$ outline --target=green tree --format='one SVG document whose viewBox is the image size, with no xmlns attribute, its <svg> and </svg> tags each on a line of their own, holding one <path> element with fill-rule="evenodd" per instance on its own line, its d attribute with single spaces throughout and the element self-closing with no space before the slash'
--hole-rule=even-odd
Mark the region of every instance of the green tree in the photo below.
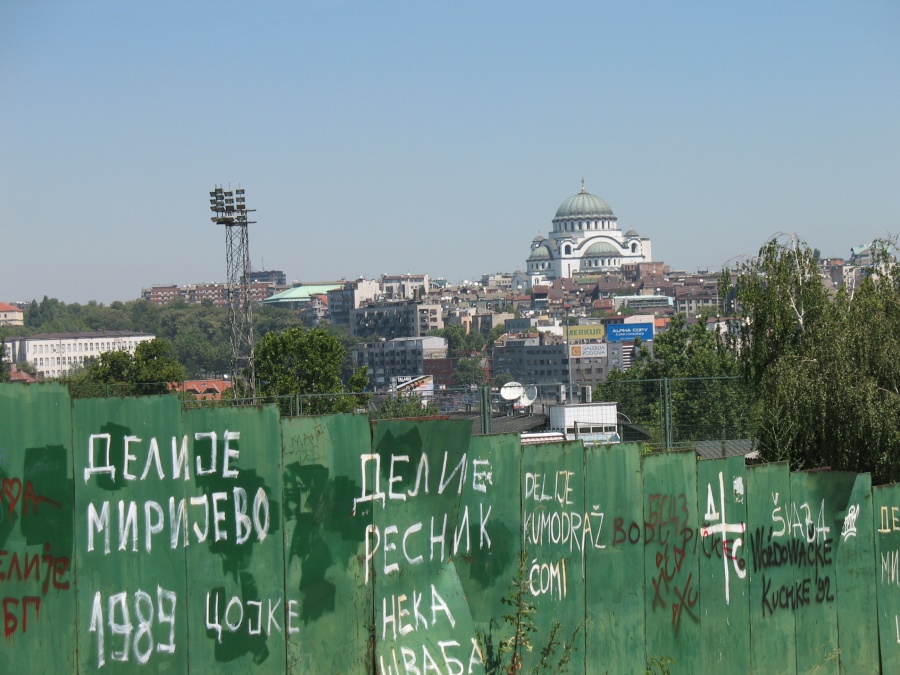
<svg viewBox="0 0 900 675">
<path fill-rule="evenodd" d="M 437 415 L 438 409 L 430 398 L 426 399 L 416 393 L 408 395 L 392 395 L 387 397 L 370 416 L 374 419 L 389 419 L 419 417 Z"/>
<path fill-rule="evenodd" d="M 106 385 L 127 385 L 131 383 L 133 371 L 133 358 L 130 353 L 123 351 L 108 351 L 103 353 L 95 360 L 87 365 L 85 369 L 93 381 Z M 123 395 L 129 392 L 124 386 L 120 389 Z"/>
<path fill-rule="evenodd" d="M 736 313 L 731 341 L 742 372 L 754 395 L 758 447 L 765 460 L 788 460 L 794 469 L 828 466 L 836 470 L 871 472 L 875 483 L 900 480 L 900 458 L 895 450 L 900 439 L 900 296 L 900 269 L 888 253 L 895 242 L 873 243 L 874 261 L 855 290 L 845 287 L 832 295 L 819 273 L 814 253 L 805 243 L 795 238 L 774 238 L 762 247 L 757 257 L 742 264 L 733 275 L 726 269 L 721 284 L 735 295 Z"/>
<path fill-rule="evenodd" d="M 487 339 L 487 347 L 491 348 L 498 338 L 506 333 L 506 329 L 505 324 L 499 324 L 492 327 Z"/>
<path fill-rule="evenodd" d="M 368 396 L 361 393 L 367 384 L 366 368 L 361 368 L 353 373 L 345 387 L 341 379 L 341 369 L 345 351 L 339 340 L 327 331 L 320 329 L 293 328 L 282 332 L 271 332 L 265 335 L 256 347 L 255 358 L 258 394 L 263 397 L 286 396 L 303 396 L 303 412 L 311 414 L 350 412 L 365 404 Z M 355 393 L 355 395 L 343 395 L 339 392 Z"/>
<path fill-rule="evenodd" d="M 175 359 L 173 345 L 165 339 L 157 338 L 152 340 L 139 343 L 132 358 L 130 377 L 135 393 L 142 395 L 163 394 L 170 392 L 170 384 L 182 382 L 185 378 L 186 374 L 184 367 Z"/>
<path fill-rule="evenodd" d="M 450 324 L 440 331 L 442 337 L 447 340 L 448 348 L 448 356 L 453 357 L 463 355 L 466 350 L 465 344 L 466 342 L 466 332 L 464 327 L 460 324 Z"/>
<path fill-rule="evenodd" d="M 671 319 L 668 329 L 654 336 L 652 353 L 645 344 L 637 343 L 635 359 L 627 375 L 631 379 L 688 378 L 732 376 L 739 374 L 735 356 L 728 348 L 719 331 L 706 329 L 706 317 L 689 326 L 684 315 L 678 314 Z"/>
<path fill-rule="evenodd" d="M 185 370 L 173 357 L 173 346 L 166 340 L 157 338 L 150 341 L 142 342 L 136 347 L 133 355 L 126 351 L 108 351 L 87 362 L 84 367 L 74 369 L 60 379 L 68 385 L 72 396 L 78 398 L 111 395 L 161 395 L 171 392 L 170 384 L 185 380 Z"/>
<path fill-rule="evenodd" d="M 480 386 L 484 384 L 486 380 L 486 376 L 482 364 L 482 358 L 466 357 L 460 358 L 454 370 L 453 377 L 456 383 L 460 386 L 469 386 L 473 385 Z"/>
<path fill-rule="evenodd" d="M 486 343 L 484 336 L 479 332 L 473 330 L 466 334 L 464 341 L 464 351 L 468 354 L 479 353 L 484 350 Z"/>
<path fill-rule="evenodd" d="M 652 349 L 638 341 L 632 366 L 627 372 L 614 370 L 594 392 L 594 401 L 617 401 L 619 410 L 627 419 L 655 432 L 655 441 L 664 441 L 661 419 L 667 414 L 673 442 L 746 437 L 751 433 L 746 386 L 736 378 L 739 372 L 737 361 L 720 332 L 707 329 L 705 317 L 689 326 L 683 314 L 673 316 L 668 329 L 654 336 Z"/>
<path fill-rule="evenodd" d="M 477 331 L 470 331 L 467 333 L 465 327 L 461 324 L 451 324 L 442 329 L 434 329 L 427 334 L 447 339 L 448 349 L 448 356 L 453 357 L 467 356 L 476 353 L 481 352 L 485 349 L 486 343 L 484 336 Z"/>
</svg>

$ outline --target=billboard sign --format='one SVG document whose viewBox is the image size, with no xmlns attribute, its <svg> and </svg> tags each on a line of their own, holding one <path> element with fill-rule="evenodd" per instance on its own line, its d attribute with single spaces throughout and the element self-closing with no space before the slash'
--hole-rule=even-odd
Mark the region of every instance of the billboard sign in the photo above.
<svg viewBox="0 0 900 675">
<path fill-rule="evenodd" d="M 598 344 L 586 344 L 570 345 L 569 352 L 570 358 L 604 358 L 608 356 L 607 343 L 600 343 Z"/>
<path fill-rule="evenodd" d="M 607 326 L 609 342 L 625 342 L 632 341 L 638 338 L 644 341 L 651 341 L 653 338 L 653 323 L 634 323 L 632 324 L 620 324 Z"/>
<path fill-rule="evenodd" d="M 434 387 L 433 375 L 424 375 L 422 376 L 396 376 L 392 378 L 394 391 L 399 392 L 415 393 L 421 396 L 429 396 L 433 395 Z"/>
<path fill-rule="evenodd" d="M 604 340 L 606 337 L 606 326 L 602 325 L 579 325 L 575 326 L 565 326 L 565 336 L 569 341 L 584 340 Z"/>
</svg>

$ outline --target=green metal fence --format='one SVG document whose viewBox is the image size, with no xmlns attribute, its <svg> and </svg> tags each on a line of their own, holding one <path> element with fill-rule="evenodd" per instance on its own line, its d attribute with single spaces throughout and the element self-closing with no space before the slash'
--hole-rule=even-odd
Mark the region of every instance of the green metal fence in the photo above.
<svg viewBox="0 0 900 675">
<path fill-rule="evenodd" d="M 745 467 L 741 458 L 699 460 L 694 452 L 645 453 L 637 444 L 585 447 L 578 441 L 522 447 L 516 435 L 470 437 L 471 420 L 369 420 L 367 414 L 281 417 L 275 405 L 183 410 L 176 396 L 70 400 L 67 390 L 55 384 L 28 386 L 0 384 L 0 661 L 4 672 L 381 673 L 480 673 L 509 664 L 501 649 L 526 621 L 522 665 L 527 671 L 640 673 L 649 662 L 666 663 L 671 673 L 741 672 L 758 673 L 895 673 L 900 662 L 900 491 L 896 485 L 872 489 L 868 475 L 822 471 L 791 474 L 784 463 Z"/>
</svg>

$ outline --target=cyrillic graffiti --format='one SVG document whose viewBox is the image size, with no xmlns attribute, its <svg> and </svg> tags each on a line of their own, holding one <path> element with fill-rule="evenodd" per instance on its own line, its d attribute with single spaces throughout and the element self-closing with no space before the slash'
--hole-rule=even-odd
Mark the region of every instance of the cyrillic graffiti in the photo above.
<svg viewBox="0 0 900 675">
<path fill-rule="evenodd" d="M 274 634 L 283 632 L 282 624 L 277 623 L 280 616 L 289 634 L 299 633 L 297 600 L 287 600 L 282 608 L 282 598 L 268 599 L 265 604 L 260 600 L 244 600 L 233 595 L 226 604 L 224 587 L 206 593 L 205 618 L 205 629 L 209 632 L 213 633 L 217 642 L 222 643 L 223 629 L 231 633 L 239 632 L 245 624 L 248 635 Z"/>
<path fill-rule="evenodd" d="M 471 641 L 468 664 L 464 665 L 463 661 L 451 654 L 461 655 L 460 651 L 467 648 L 455 640 L 438 641 L 439 658 L 434 657 L 426 644 L 421 646 L 421 659 L 417 659 L 419 652 L 408 647 L 400 647 L 400 658 L 398 659 L 397 648 L 392 648 L 387 663 L 383 655 L 379 659 L 379 672 L 383 675 L 399 675 L 403 672 L 407 675 L 423 675 L 429 672 L 444 673 L 451 675 L 479 672 L 484 659 L 476 638 L 472 637 Z"/>
<path fill-rule="evenodd" d="M 52 581 L 53 588 L 59 590 L 69 590 L 70 582 L 66 577 L 69 571 L 70 561 L 68 557 L 62 556 L 56 557 L 51 552 L 51 545 L 46 542 L 43 554 L 37 553 L 30 554 L 26 552 L 21 557 L 17 551 L 10 553 L 6 550 L 0 550 L 0 584 L 9 584 L 15 581 L 22 583 L 26 583 L 32 579 L 36 582 L 42 582 L 41 587 L 42 594 L 46 594 Z M 43 572 L 43 581 L 41 578 Z"/>
<path fill-rule="evenodd" d="M 102 551 L 107 555 L 110 551 L 111 517 L 117 525 L 119 551 L 138 552 L 139 531 L 143 531 L 142 550 L 152 552 L 154 536 L 162 533 L 168 524 L 168 544 L 171 549 L 189 546 L 189 531 L 193 532 L 196 543 L 204 543 L 212 533 L 213 541 L 230 539 L 243 546 L 252 538 L 258 542 L 265 541 L 270 525 L 270 508 L 265 490 L 259 487 L 252 498 L 252 507 L 246 489 L 236 485 L 230 492 L 218 491 L 188 498 L 169 497 L 167 510 L 157 501 L 148 500 L 141 505 L 133 501 L 119 500 L 112 510 L 109 501 L 87 503 L 87 551 L 94 551 L 96 535 L 103 535 Z M 220 468 L 217 456 L 218 437 L 216 432 L 199 432 L 194 435 L 195 441 L 209 440 L 210 453 L 206 464 L 202 453 L 195 449 L 196 476 L 205 476 L 219 472 L 223 479 L 237 480 L 240 472 L 231 465 L 238 460 L 240 452 L 230 444 L 240 439 L 240 432 L 226 430 L 223 435 L 224 447 Z M 143 439 L 127 434 L 123 439 L 122 479 L 143 481 L 154 473 L 159 480 L 166 479 L 157 438 L 150 439 L 140 476 L 132 472 L 131 464 L 137 460 L 133 446 L 140 447 Z M 110 460 L 112 441 L 110 433 L 90 434 L 88 441 L 88 463 L 82 475 L 86 484 L 92 476 L 106 475 L 115 480 L 118 468 Z M 173 435 L 171 442 L 172 480 L 189 480 L 188 438 L 186 434 L 180 440 Z M 234 529 L 230 532 L 222 526 L 227 517 L 226 512 L 234 513 Z M 97 446 L 99 441 L 102 462 L 98 464 Z"/>
<path fill-rule="evenodd" d="M 2 601 L 3 614 L 4 636 L 7 641 L 16 633 L 17 629 L 21 626 L 22 634 L 27 633 L 28 625 L 29 607 L 32 607 L 32 622 L 39 617 L 41 605 L 41 596 L 22 596 L 21 598 L 13 597 L 4 597 Z M 20 607 L 21 607 L 20 613 L 17 613 Z"/>
<path fill-rule="evenodd" d="M 34 516 L 38 516 L 38 504 L 45 503 L 51 505 L 57 509 L 61 509 L 61 503 L 46 496 L 38 494 L 35 490 L 32 481 L 28 480 L 24 482 L 24 495 L 23 491 L 23 481 L 19 478 L 4 478 L 0 483 L 0 524 L 7 517 L 13 514 L 21 500 L 21 513 L 23 517 L 29 515 L 29 505 Z M 2 507 L 3 500 L 7 502 L 5 513 Z"/>
<path fill-rule="evenodd" d="M 379 550 L 383 557 L 382 572 L 387 575 L 401 572 L 401 563 L 416 565 L 423 563 L 427 552 L 429 561 L 444 562 L 451 556 L 472 551 L 476 545 L 480 549 L 491 548 L 491 539 L 487 528 L 492 506 L 481 502 L 477 514 L 470 512 L 468 505 L 464 507 L 448 539 L 448 513 L 429 516 L 428 521 L 419 521 L 406 527 L 401 536 L 398 525 L 390 525 L 383 528 L 371 522 L 365 529 L 365 562 L 373 561 Z M 409 490 L 397 492 L 394 484 L 402 482 L 402 477 L 396 473 L 398 464 L 409 463 L 409 456 L 391 456 L 387 494 L 382 490 L 380 482 L 381 470 L 381 456 L 375 453 L 361 456 L 361 495 L 354 499 L 354 516 L 360 503 L 380 503 L 383 509 L 387 500 L 405 501 L 429 493 L 430 489 L 436 488 L 436 494 L 443 494 L 455 482 L 455 492 L 460 495 L 466 482 L 468 463 L 466 454 L 448 471 L 448 454 L 444 453 L 442 468 L 438 484 L 429 486 L 429 465 L 427 455 L 423 453 L 417 468 L 414 486 Z M 473 491 L 485 493 L 492 480 L 490 465 L 487 460 L 473 459 L 471 485 Z M 374 483 L 372 491 L 368 491 L 366 477 L 369 462 L 373 464 Z M 365 583 L 370 582 L 369 565 L 366 564 Z"/>
<path fill-rule="evenodd" d="M 275 433 L 256 421 L 241 427 L 249 412 L 174 415 L 175 405 L 92 402 L 65 424 L 60 439 L 21 439 L 0 428 L 10 474 L 0 474 L 0 603 L 4 633 L 0 662 L 15 664 L 59 640 L 59 625 L 81 625 L 57 671 L 186 669 L 190 657 L 202 671 L 226 664 L 253 669 L 299 672 L 370 670 L 393 675 L 480 672 L 491 653 L 474 635 L 505 609 L 498 599 L 510 595 L 510 576 L 544 619 L 563 621 L 562 631 L 573 631 L 571 607 L 582 621 L 591 596 L 619 602 L 619 579 L 627 580 L 638 653 L 643 639 L 663 654 L 706 647 L 694 622 L 724 623 L 741 615 L 766 640 L 758 619 L 784 616 L 798 664 L 804 632 L 817 622 L 836 635 L 864 612 L 879 612 L 879 636 L 900 652 L 900 613 L 890 599 L 900 585 L 900 509 L 894 490 L 878 502 L 847 474 L 790 476 L 786 466 L 749 478 L 754 493 L 745 496 L 739 461 L 699 469 L 688 455 L 677 473 L 635 451 L 628 465 L 579 446 L 524 451 L 512 440 L 452 441 L 417 422 L 391 423 L 394 437 L 371 446 L 381 431 L 328 418 L 295 424 L 298 470 L 274 449 L 266 478 L 252 474 L 250 429 L 267 439 Z M 148 420 L 169 418 L 174 428 L 200 423 L 199 433 L 125 432 L 123 410 L 149 410 Z M 625 612 L 604 604 L 590 619 L 587 646 Z M 621 659 L 636 646 L 623 642 L 621 653 L 603 646 L 610 672 L 636 672 Z M 572 671 L 601 671 L 595 656 L 576 655 Z M 879 591 L 877 603 L 862 596 L 869 578 Z M 527 550 L 520 573 L 511 572 L 517 552 Z M 321 661 L 310 661 L 313 641 L 323 644 Z M 757 484 L 787 486 L 758 495 Z M 26 461 L 28 443 L 42 451 Z M 82 587 L 76 595 L 75 559 Z M 877 672 L 877 665 L 853 672 Z"/>
</svg>

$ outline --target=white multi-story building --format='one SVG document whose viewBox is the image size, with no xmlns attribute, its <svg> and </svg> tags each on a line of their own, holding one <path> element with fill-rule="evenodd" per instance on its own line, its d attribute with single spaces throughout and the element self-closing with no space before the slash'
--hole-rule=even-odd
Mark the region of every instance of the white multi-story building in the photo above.
<svg viewBox="0 0 900 675">
<path fill-rule="evenodd" d="M 126 351 L 133 354 L 138 344 L 152 340 L 156 337 L 151 334 L 121 331 L 104 331 L 42 334 L 25 337 L 14 337 L 7 340 L 8 355 L 11 361 L 18 364 L 29 362 L 33 365 L 39 378 L 58 377 L 67 373 L 73 368 L 83 365 L 88 360 L 108 351 Z"/>
<path fill-rule="evenodd" d="M 0 325 L 18 325 L 20 326 L 24 324 L 24 312 L 20 308 L 0 301 Z"/>
<path fill-rule="evenodd" d="M 623 233 L 611 208 L 604 200 L 587 192 L 582 181 L 582 191 L 563 202 L 552 221 L 552 229 L 548 239 L 539 234 L 532 241 L 530 254 L 527 260 L 527 271 L 531 285 L 543 284 L 556 279 L 570 278 L 577 272 L 603 272 L 620 270 L 623 266 L 652 261 L 651 240 L 631 229 Z"/>
<path fill-rule="evenodd" d="M 381 278 L 381 290 L 386 300 L 411 299 L 417 297 L 422 297 L 430 288 L 430 279 L 428 274 L 410 274 L 388 275 L 384 274 Z"/>
</svg>

